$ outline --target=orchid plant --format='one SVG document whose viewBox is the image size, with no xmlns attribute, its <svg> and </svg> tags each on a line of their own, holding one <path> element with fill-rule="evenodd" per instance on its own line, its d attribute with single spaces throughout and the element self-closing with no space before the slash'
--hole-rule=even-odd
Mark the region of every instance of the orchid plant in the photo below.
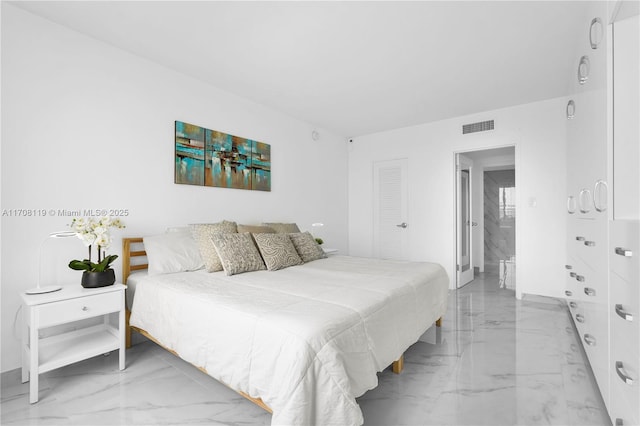
<svg viewBox="0 0 640 426">
<path fill-rule="evenodd" d="M 112 241 L 109 229 L 114 228 L 123 229 L 125 226 L 120 219 L 114 219 L 107 216 L 99 218 L 74 218 L 69 226 L 75 232 L 77 237 L 81 240 L 88 249 L 89 253 L 88 259 L 80 260 L 72 260 L 69 264 L 70 269 L 81 270 L 92 272 L 103 272 L 109 269 L 112 262 L 119 257 L 116 255 L 107 255 L 106 251 L 109 247 Z M 98 258 L 96 263 L 92 262 L 92 245 L 96 246 Z"/>
</svg>

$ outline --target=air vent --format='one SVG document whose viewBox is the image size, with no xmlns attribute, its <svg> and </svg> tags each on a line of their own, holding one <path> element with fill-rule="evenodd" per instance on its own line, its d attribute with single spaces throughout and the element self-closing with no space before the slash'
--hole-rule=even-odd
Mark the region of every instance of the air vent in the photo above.
<svg viewBox="0 0 640 426">
<path fill-rule="evenodd" d="M 494 129 L 494 120 L 486 121 L 468 124 L 462 126 L 462 133 L 465 134 L 478 132 L 492 130 Z"/>
</svg>

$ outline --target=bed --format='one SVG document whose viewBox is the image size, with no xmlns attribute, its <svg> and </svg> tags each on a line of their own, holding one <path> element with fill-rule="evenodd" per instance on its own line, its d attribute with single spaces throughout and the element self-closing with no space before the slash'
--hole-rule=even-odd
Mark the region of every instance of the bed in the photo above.
<svg viewBox="0 0 640 426">
<path fill-rule="evenodd" d="M 272 424 L 302 425 L 319 424 L 360 425 L 364 421 L 356 398 L 377 386 L 377 373 L 390 366 L 398 373 L 402 370 L 403 353 L 435 322 L 439 327 L 446 308 L 448 278 L 443 268 L 435 263 L 390 261 L 333 255 L 326 258 L 276 271 L 263 270 L 230 276 L 220 272 L 195 271 L 156 275 L 145 274 L 146 264 L 134 264 L 132 258 L 145 256 L 145 249 L 135 247 L 143 243 L 142 238 L 125 238 L 123 242 L 123 281 L 128 285 L 130 329 L 137 331 L 272 413 Z"/>
</svg>

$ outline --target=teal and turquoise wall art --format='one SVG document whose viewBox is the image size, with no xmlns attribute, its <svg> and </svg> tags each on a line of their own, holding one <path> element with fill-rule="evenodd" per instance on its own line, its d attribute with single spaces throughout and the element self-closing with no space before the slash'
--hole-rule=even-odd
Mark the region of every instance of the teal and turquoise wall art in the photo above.
<svg viewBox="0 0 640 426">
<path fill-rule="evenodd" d="M 175 183 L 206 186 L 267 191 L 271 191 L 271 168 L 270 145 L 268 144 L 208 129 L 176 120 L 175 125 Z"/>
</svg>

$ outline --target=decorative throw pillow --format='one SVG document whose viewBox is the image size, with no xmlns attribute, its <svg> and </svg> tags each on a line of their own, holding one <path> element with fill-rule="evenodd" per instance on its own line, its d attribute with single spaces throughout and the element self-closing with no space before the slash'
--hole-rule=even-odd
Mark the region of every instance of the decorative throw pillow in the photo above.
<svg viewBox="0 0 640 426">
<path fill-rule="evenodd" d="M 197 244 L 206 268 L 208 272 L 214 272 L 223 270 L 222 264 L 211 238 L 214 235 L 220 234 L 237 233 L 237 226 L 235 222 L 223 221 L 222 222 L 210 224 L 190 224 L 192 234 Z"/>
<path fill-rule="evenodd" d="M 276 233 L 300 233 L 300 231 L 296 223 L 264 223 L 261 225 L 270 227 L 275 230 Z"/>
<path fill-rule="evenodd" d="M 324 251 L 309 232 L 302 233 L 296 233 L 288 234 L 299 255 L 305 263 L 315 260 L 325 258 L 327 257 Z"/>
<path fill-rule="evenodd" d="M 245 225 L 239 224 L 237 225 L 238 233 L 245 233 L 247 232 L 253 234 L 271 233 L 275 233 L 276 231 L 272 228 L 268 226 L 252 225 Z"/>
<path fill-rule="evenodd" d="M 273 271 L 304 263 L 298 254 L 288 234 L 272 234 L 266 233 L 260 234 L 252 234 L 268 270 Z"/>
<path fill-rule="evenodd" d="M 249 233 L 236 233 L 234 234 L 214 234 L 211 238 L 213 244 L 218 254 L 225 272 L 227 276 L 253 271 L 266 269 L 263 261 Z"/>
<path fill-rule="evenodd" d="M 154 275 L 197 270 L 203 268 L 204 264 L 197 244 L 191 234 L 186 232 L 172 232 L 158 235 L 145 237 L 143 240 L 148 261 L 148 275 Z"/>
</svg>

